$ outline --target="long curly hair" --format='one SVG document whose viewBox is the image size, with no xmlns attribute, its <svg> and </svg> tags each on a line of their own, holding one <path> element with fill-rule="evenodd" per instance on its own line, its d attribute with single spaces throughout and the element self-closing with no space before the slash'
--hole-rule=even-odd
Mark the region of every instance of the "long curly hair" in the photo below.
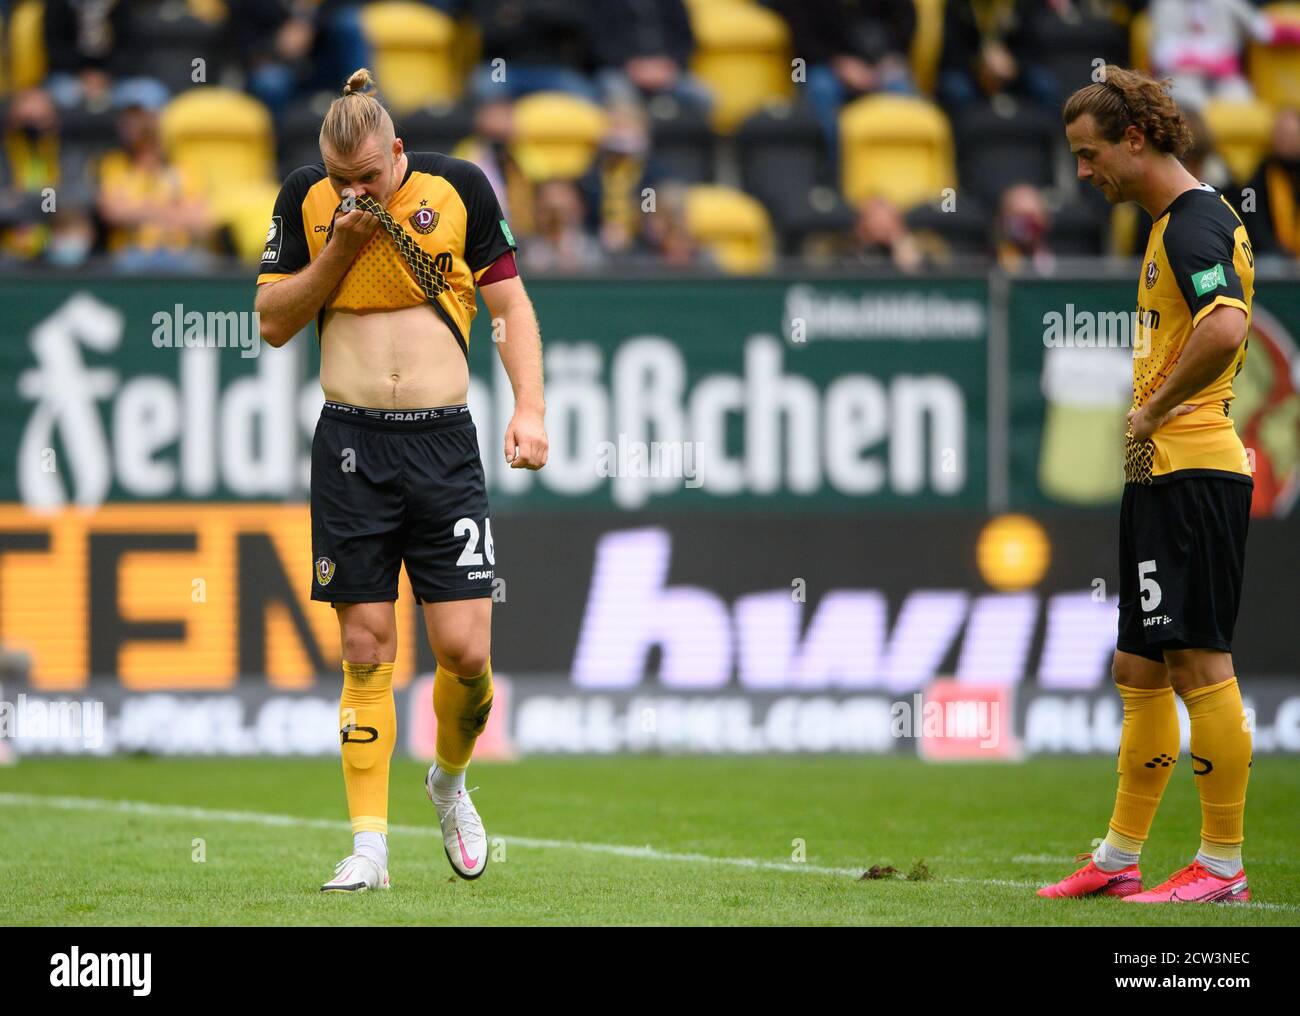
<svg viewBox="0 0 1300 1016">
<path fill-rule="evenodd" d="M 1101 80 L 1077 90 L 1067 101 L 1063 110 L 1063 120 L 1067 126 L 1085 114 L 1091 114 L 1102 137 L 1111 142 L 1118 142 L 1130 124 L 1138 128 L 1156 149 L 1181 159 L 1193 146 L 1194 138 L 1191 126 L 1168 92 L 1169 79 L 1158 80 L 1138 71 L 1107 64 L 1101 72 Z"/>
</svg>

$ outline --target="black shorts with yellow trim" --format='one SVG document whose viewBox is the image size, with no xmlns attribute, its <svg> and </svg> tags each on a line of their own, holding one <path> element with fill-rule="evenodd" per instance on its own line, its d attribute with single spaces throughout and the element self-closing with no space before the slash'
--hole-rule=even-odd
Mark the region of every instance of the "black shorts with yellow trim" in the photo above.
<svg viewBox="0 0 1300 1016">
<path fill-rule="evenodd" d="M 400 566 L 404 564 L 418 603 L 487 597 L 492 594 L 495 560 L 485 479 L 474 425 L 466 405 L 414 410 L 375 410 L 327 401 L 318 420 L 312 447 L 311 507 L 313 575 L 311 598 L 332 603 L 396 601 Z"/>
<path fill-rule="evenodd" d="M 1230 651 L 1240 601 L 1253 481 L 1248 475 L 1212 470 L 1187 470 L 1155 478 L 1150 484 L 1128 482 L 1124 489 L 1121 507 L 1119 543 L 1119 619 L 1117 649 L 1163 663 L 1165 650 L 1200 648 Z"/>
</svg>

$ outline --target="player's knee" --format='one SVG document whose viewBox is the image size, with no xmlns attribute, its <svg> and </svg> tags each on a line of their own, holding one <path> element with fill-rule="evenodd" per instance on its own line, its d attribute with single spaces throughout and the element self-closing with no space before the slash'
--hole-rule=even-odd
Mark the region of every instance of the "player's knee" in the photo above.
<svg viewBox="0 0 1300 1016">
<path fill-rule="evenodd" d="M 393 634 L 373 627 L 362 625 L 349 625 L 342 634 L 342 643 L 343 659 L 351 663 L 371 663 L 382 662 L 393 659 L 393 651 L 395 647 L 395 638 Z"/>
<path fill-rule="evenodd" d="M 462 678 L 475 678 L 486 673 L 490 659 L 489 647 L 485 640 L 481 641 L 469 639 L 465 639 L 438 647 L 436 656 L 443 669 Z"/>
<path fill-rule="evenodd" d="M 1126 656 L 1117 653 L 1113 655 L 1111 674 L 1113 683 L 1120 686 L 1132 687 L 1136 686 L 1138 675 L 1132 661 Z"/>
</svg>

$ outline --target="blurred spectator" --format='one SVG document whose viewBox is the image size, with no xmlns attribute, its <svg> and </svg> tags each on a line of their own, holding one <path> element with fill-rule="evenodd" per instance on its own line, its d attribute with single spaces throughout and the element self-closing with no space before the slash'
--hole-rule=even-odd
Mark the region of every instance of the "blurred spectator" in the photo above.
<svg viewBox="0 0 1300 1016">
<path fill-rule="evenodd" d="M 686 72 L 695 43 L 684 0 L 594 0 L 590 7 L 590 30 L 601 91 L 607 100 L 637 98 L 648 99 L 658 95 L 669 95 L 681 102 L 706 110 L 713 104 L 709 88 Z"/>
<path fill-rule="evenodd" d="M 502 97 L 517 98 L 541 90 L 562 90 L 596 102 L 599 95 L 586 74 L 591 62 L 588 0 L 466 0 L 465 10 L 477 24 L 482 36 L 482 63 L 472 75 L 470 92 L 476 98 Z"/>
<path fill-rule="evenodd" d="M 474 115 L 474 133 L 460 142 L 450 153 L 455 157 L 473 162 L 483 170 L 515 232 L 523 236 L 531 234 L 533 227 L 533 185 L 513 155 L 510 146 L 514 139 L 514 112 L 512 102 L 503 96 L 478 102 Z"/>
<path fill-rule="evenodd" d="M 1252 87 L 1243 72 L 1242 57 L 1245 44 L 1252 39 L 1267 45 L 1300 45 L 1300 28 L 1257 9 L 1246 0 L 1152 0 L 1150 7 L 1151 61 L 1155 73 L 1173 78 L 1171 94 L 1185 109 L 1198 109 L 1211 98 L 1242 100 L 1252 97 Z"/>
<path fill-rule="evenodd" d="M 49 70 L 45 85 L 61 109 L 82 106 L 94 109 L 105 109 L 115 100 L 120 104 L 124 99 L 114 94 L 123 84 L 130 84 L 137 94 L 147 89 L 150 102 L 160 104 L 169 96 L 166 87 L 154 79 L 132 75 L 131 10 L 127 0 L 44 0 L 43 30 Z"/>
<path fill-rule="evenodd" d="M 48 214 L 55 210 L 60 199 L 71 196 L 85 184 L 84 164 L 61 144 L 59 114 L 49 93 L 42 88 L 31 88 L 18 93 L 10 102 L 4 124 L 3 150 L 0 154 L 0 247 L 7 256 L 23 259 L 36 258 L 45 248 L 49 239 Z"/>
<path fill-rule="evenodd" d="M 1056 77 L 1036 62 L 1029 22 L 1036 6 L 1028 0 L 955 0 L 946 4 L 936 96 L 947 109 L 955 111 L 983 96 L 991 98 L 1004 93 L 1016 94 L 1041 104 L 1055 106 L 1063 99 Z"/>
<path fill-rule="evenodd" d="M 44 250 L 44 260 L 50 266 L 60 268 L 75 268 L 83 266 L 91 255 L 95 245 L 96 229 L 93 217 L 93 201 L 89 195 L 78 192 L 74 194 L 60 194 L 57 210 L 51 217 L 49 241 Z"/>
<path fill-rule="evenodd" d="M 908 56 L 917 20 L 912 0 L 771 0 L 771 5 L 787 22 L 791 32 L 794 56 L 806 62 L 806 92 L 827 137 L 833 166 L 838 163 L 838 116 L 841 105 L 863 95 L 881 91 L 908 93 L 914 91 Z"/>
<path fill-rule="evenodd" d="M 1242 52 L 1248 37 L 1266 40 L 1272 36 L 1269 20 L 1244 0 L 1152 0 L 1150 7 L 1151 57 L 1153 71 L 1160 76 L 1170 76 L 1174 80 L 1171 93 L 1180 106 L 1194 110 L 1211 98 L 1249 99 L 1253 91 L 1242 70 Z"/>
<path fill-rule="evenodd" d="M 614 255 L 627 251 L 635 241 L 641 225 L 643 192 L 653 181 L 648 128 L 643 108 L 638 101 L 616 101 L 609 106 L 606 132 L 592 167 L 580 182 L 588 213 L 587 228 L 599 237 L 604 250 Z"/>
<path fill-rule="evenodd" d="M 1243 193 L 1240 210 L 1255 253 L 1293 258 L 1300 256 L 1300 107 L 1287 107 L 1279 110 L 1274 121 L 1270 150 Z M 1253 198 L 1253 211 L 1245 199 L 1247 193 Z"/>
<path fill-rule="evenodd" d="M 580 271 L 598 267 L 603 261 L 602 251 L 596 240 L 583 229 L 584 210 L 581 195 L 573 182 L 566 180 L 550 180 L 539 184 L 536 199 L 536 231 L 522 249 L 522 263 L 530 270 L 555 271 Z"/>
<path fill-rule="evenodd" d="M 127 271 L 178 271 L 200 269 L 208 263 L 214 225 L 203 196 L 201 176 L 185 165 L 169 163 L 162 149 L 157 111 L 136 104 L 124 110 L 119 119 L 121 150 L 108 153 L 100 163 L 97 207 L 101 219 L 109 229 L 108 248 L 117 267 Z"/>
<path fill-rule="evenodd" d="M 1055 260 L 1045 241 L 1051 224 L 1044 197 L 1037 188 L 1030 184 L 1016 184 L 1004 191 L 999 202 L 999 210 L 994 226 L 994 252 L 998 265 L 1008 271 L 1014 272 L 1030 270 L 1045 274 L 1053 270 Z"/>
<path fill-rule="evenodd" d="M 353 70 L 370 64 L 370 53 L 360 21 L 360 4 L 346 0 L 227 0 L 230 46 L 245 68 L 248 91 L 268 106 L 277 117 L 294 97 L 318 91 L 337 93 Z"/>
<path fill-rule="evenodd" d="M 642 227 L 638 242 L 628 251 L 628 261 L 654 264 L 669 268 L 718 268 L 717 262 L 710 252 L 702 248 L 689 228 L 687 213 L 687 186 L 671 180 L 656 187 L 654 210 L 642 216 Z"/>
<path fill-rule="evenodd" d="M 865 263 L 873 267 L 888 265 L 901 272 L 910 274 L 920 271 L 933 259 L 932 252 L 927 252 L 909 230 L 899 209 L 888 199 L 877 196 L 865 200 L 859 205 L 853 235 L 855 245 L 850 260 L 857 264 Z"/>
</svg>

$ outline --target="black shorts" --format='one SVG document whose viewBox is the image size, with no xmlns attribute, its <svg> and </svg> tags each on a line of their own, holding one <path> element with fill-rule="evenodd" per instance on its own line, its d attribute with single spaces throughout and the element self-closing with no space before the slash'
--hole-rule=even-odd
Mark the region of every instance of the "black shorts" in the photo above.
<svg viewBox="0 0 1300 1016">
<path fill-rule="evenodd" d="M 1124 489 L 1120 520 L 1118 649 L 1163 663 L 1163 650 L 1202 648 L 1229 651 L 1241 596 L 1245 549 L 1253 484 L 1249 478 L 1237 480 L 1228 475 L 1196 475 L 1151 484 L 1127 483 Z"/>
<path fill-rule="evenodd" d="M 495 558 L 484 475 L 474 425 L 466 405 L 418 410 L 373 410 L 327 401 L 316 428 L 312 448 L 311 504 L 313 575 L 311 599 L 336 603 L 396 601 L 400 565 L 404 563 L 418 603 L 491 596 Z"/>
</svg>

